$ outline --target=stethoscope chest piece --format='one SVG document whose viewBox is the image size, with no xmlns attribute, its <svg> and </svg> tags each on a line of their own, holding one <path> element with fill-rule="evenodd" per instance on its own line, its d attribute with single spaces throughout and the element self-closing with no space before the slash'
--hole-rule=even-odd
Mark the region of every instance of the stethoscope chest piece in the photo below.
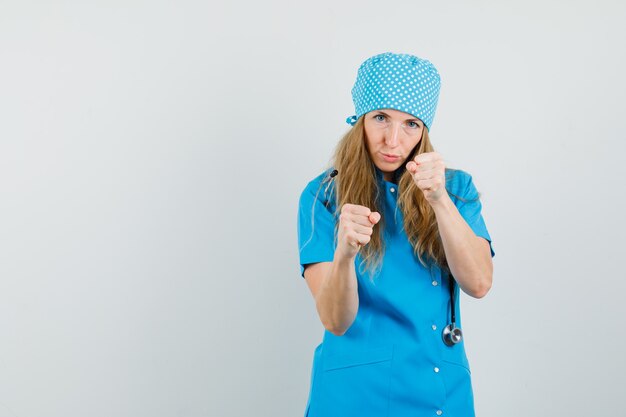
<svg viewBox="0 0 626 417">
<path fill-rule="evenodd" d="M 444 343 L 448 346 L 452 346 L 461 342 L 462 340 L 462 331 L 460 328 L 456 327 L 454 323 L 453 323 L 446 326 L 443 331 L 442 335 Z"/>
</svg>

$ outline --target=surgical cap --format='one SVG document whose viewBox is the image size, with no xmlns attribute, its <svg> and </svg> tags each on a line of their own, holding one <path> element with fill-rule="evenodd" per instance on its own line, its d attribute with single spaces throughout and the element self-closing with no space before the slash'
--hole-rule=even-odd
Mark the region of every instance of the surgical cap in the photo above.
<svg viewBox="0 0 626 417">
<path fill-rule="evenodd" d="M 425 125 L 430 130 L 436 110 L 440 88 L 440 76 L 434 65 L 427 60 L 412 55 L 387 52 L 369 58 L 361 64 L 358 70 L 356 81 L 351 91 L 356 114 L 347 118 L 346 122 L 352 125 L 364 114 L 375 110 L 387 108 L 397 110 L 408 113 L 420 119 Z"/>
</svg>

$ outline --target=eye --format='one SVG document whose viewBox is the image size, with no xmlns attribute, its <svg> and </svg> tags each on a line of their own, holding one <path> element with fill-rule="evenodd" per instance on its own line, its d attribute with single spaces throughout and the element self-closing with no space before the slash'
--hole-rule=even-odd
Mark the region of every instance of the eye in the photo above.
<svg viewBox="0 0 626 417">
<path fill-rule="evenodd" d="M 413 121 L 409 121 L 408 124 L 409 127 L 414 129 L 418 129 L 420 126 L 417 122 Z"/>
<path fill-rule="evenodd" d="M 374 116 L 374 119 L 381 122 L 384 121 L 385 121 L 385 116 L 381 114 L 378 114 Z"/>
</svg>

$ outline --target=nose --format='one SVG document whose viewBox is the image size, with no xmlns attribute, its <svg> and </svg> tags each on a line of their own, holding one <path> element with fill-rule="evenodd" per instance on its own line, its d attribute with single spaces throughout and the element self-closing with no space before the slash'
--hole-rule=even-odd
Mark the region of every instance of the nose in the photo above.
<svg viewBox="0 0 626 417">
<path fill-rule="evenodd" d="M 399 138 L 401 126 L 393 122 L 387 129 L 385 133 L 385 142 L 388 147 L 393 148 L 399 145 Z"/>
</svg>

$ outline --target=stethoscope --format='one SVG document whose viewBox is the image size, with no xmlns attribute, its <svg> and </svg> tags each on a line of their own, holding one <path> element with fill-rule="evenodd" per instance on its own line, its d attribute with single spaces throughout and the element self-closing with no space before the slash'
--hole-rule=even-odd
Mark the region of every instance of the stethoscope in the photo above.
<svg viewBox="0 0 626 417">
<path fill-rule="evenodd" d="M 456 281 L 450 272 L 448 273 L 448 277 L 450 300 L 450 323 L 442 330 L 442 338 L 446 346 L 451 347 L 461 342 L 463 337 L 462 330 L 456 326 L 456 311 L 455 304 L 456 298 L 455 294 L 456 286 Z M 325 190 L 325 194 L 332 181 L 338 174 L 338 170 L 333 169 L 326 180 L 328 183 Z"/>
<path fill-rule="evenodd" d="M 444 329 L 442 333 L 442 337 L 444 342 L 447 346 L 453 346 L 461 342 L 463 337 L 462 332 L 460 328 L 456 326 L 455 292 L 456 282 L 453 276 L 449 272 L 448 277 L 450 297 L 450 323 Z"/>
</svg>

